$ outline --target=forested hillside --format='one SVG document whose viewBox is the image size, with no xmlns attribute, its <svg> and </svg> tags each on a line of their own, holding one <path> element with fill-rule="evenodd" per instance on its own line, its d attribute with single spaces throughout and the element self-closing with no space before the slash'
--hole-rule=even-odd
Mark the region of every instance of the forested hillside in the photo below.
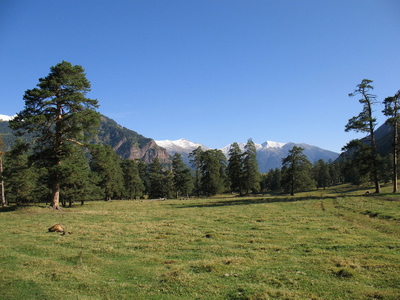
<svg viewBox="0 0 400 300">
<path fill-rule="evenodd" d="M 123 159 L 140 159 L 147 163 L 152 162 L 154 158 L 158 158 L 161 163 L 166 164 L 170 164 L 171 160 L 166 150 L 158 146 L 151 138 L 147 138 L 134 131 L 118 125 L 115 121 L 101 114 L 101 122 L 96 134 L 90 141 L 91 144 L 107 145 L 111 146 L 114 151 Z M 4 144 L 4 151 L 7 151 L 11 150 L 17 138 L 14 134 L 13 130 L 8 126 L 10 122 L 6 121 L 0 121 L 0 131 Z M 28 142 L 32 141 L 31 135 L 27 134 L 20 137 L 24 142 Z"/>
</svg>

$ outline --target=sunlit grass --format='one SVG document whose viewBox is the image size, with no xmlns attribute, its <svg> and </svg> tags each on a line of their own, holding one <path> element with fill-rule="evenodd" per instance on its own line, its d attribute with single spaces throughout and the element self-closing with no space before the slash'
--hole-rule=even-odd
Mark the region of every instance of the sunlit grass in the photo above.
<svg viewBox="0 0 400 300">
<path fill-rule="evenodd" d="M 342 186 L 289 196 L 249 197 L 245 198 L 224 196 L 211 199 L 152 201 L 128 201 L 92 202 L 58 212 L 42 207 L 30 207 L 0 212 L 1 243 L 0 248 L 0 287 L 5 299 L 398 299 L 400 295 L 400 200 L 388 193 L 381 195 L 364 195 L 365 190 L 356 190 L 350 186 Z M 56 223 L 62 223 L 70 234 L 62 235 L 47 232 L 47 228 Z"/>
</svg>

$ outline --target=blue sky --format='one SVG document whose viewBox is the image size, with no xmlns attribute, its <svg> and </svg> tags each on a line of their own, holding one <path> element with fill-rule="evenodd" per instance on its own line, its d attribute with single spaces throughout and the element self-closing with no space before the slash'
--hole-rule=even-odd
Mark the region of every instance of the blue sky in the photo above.
<svg viewBox="0 0 400 300">
<path fill-rule="evenodd" d="M 268 0 L 180 0 L 114 1 L 90 0 L 48 1 L 0 0 L 0 114 L 12 115 L 24 108 L 23 94 L 27 89 L 35 88 L 39 78 L 48 75 L 50 67 L 64 60 L 84 67 L 93 89 L 87 96 L 99 100 L 101 113 L 112 118 L 123 126 L 156 140 L 185 138 L 212 148 L 220 148 L 232 142 L 245 142 L 251 137 L 256 144 L 268 141 L 305 143 L 338 152 L 350 139 L 362 137 L 362 134 L 343 132 L 346 122 L 362 110 L 356 98 L 349 98 L 348 94 L 365 78 L 372 79 L 379 102 L 400 90 L 400 1 L 394 0 L 301 0 L 272 1 Z M 374 109 L 379 125 L 383 124 L 382 105 L 378 104 Z"/>
</svg>

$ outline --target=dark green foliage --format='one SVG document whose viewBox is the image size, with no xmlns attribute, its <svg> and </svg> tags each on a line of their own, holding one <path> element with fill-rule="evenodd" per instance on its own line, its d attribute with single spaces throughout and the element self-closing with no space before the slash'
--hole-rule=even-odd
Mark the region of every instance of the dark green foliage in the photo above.
<svg viewBox="0 0 400 300">
<path fill-rule="evenodd" d="M 394 163 L 393 155 L 394 154 L 390 153 L 382 159 L 382 161 L 380 169 L 380 176 L 385 184 L 387 184 L 393 180 L 393 161 Z"/>
<path fill-rule="evenodd" d="M 94 109 L 98 107 L 97 100 L 88 99 L 84 96 L 90 89 L 90 83 L 85 76 L 84 70 L 80 65 L 73 66 L 69 63 L 64 61 L 51 68 L 51 72 L 47 77 L 39 79 L 38 88 L 26 91 L 24 96 L 25 104 L 25 109 L 19 113 L 10 123 L 10 127 L 17 131 L 17 134 L 32 133 L 39 145 L 48 145 L 55 141 L 55 138 L 61 138 L 63 142 L 74 140 L 85 140 L 84 133 L 92 132 L 99 124 L 99 115 Z"/>
<path fill-rule="evenodd" d="M 373 87 L 371 84 L 373 80 L 363 79 L 361 83 L 357 85 L 357 87 L 353 93 L 349 94 L 349 96 L 353 96 L 360 95 L 359 101 L 363 106 L 362 110 L 358 116 L 349 119 L 348 123 L 345 127 L 345 131 L 353 130 L 359 132 L 368 133 L 369 135 L 368 139 L 369 139 L 368 147 L 370 148 L 369 155 L 364 157 L 368 163 L 374 180 L 376 193 L 380 193 L 380 186 L 378 173 L 379 161 L 376 150 L 376 144 L 374 132 L 374 129 L 376 125 L 376 118 L 374 118 L 372 114 L 373 112 L 372 107 L 376 102 L 376 95 L 371 94 Z"/>
<path fill-rule="evenodd" d="M 158 198 L 168 198 L 172 190 L 172 177 L 171 172 L 167 171 L 164 172 L 161 164 L 157 157 L 148 167 L 148 171 L 149 193 L 149 198 L 157 199 Z"/>
<path fill-rule="evenodd" d="M 200 146 L 198 148 L 192 151 L 189 155 L 190 162 L 192 166 L 195 171 L 195 190 L 198 197 L 200 195 L 201 185 L 201 158 L 204 151 L 202 150 Z"/>
<path fill-rule="evenodd" d="M 343 161 L 343 173 L 345 177 L 345 181 L 357 185 L 359 185 L 373 179 L 374 174 L 373 174 L 371 166 L 372 148 L 364 143 L 360 140 L 351 140 L 342 150 L 346 150 L 348 154 L 345 161 Z M 374 159 L 380 164 L 380 157 L 378 156 Z"/>
<path fill-rule="evenodd" d="M 229 156 L 227 170 L 227 174 L 230 180 L 230 187 L 232 192 L 239 192 L 241 196 L 243 193 L 243 176 L 244 178 L 243 169 L 243 155 L 238 143 L 234 142 L 229 151 Z"/>
<path fill-rule="evenodd" d="M 7 203 L 5 199 L 4 183 L 3 172 L 3 158 L 4 154 L 3 149 L 4 143 L 1 137 L 1 133 L 0 136 L 0 191 L 1 203 L 2 207 L 5 207 Z"/>
<path fill-rule="evenodd" d="M 394 96 L 385 98 L 384 102 L 383 103 L 385 107 L 383 111 L 384 115 L 388 117 L 387 121 L 391 126 L 395 127 L 399 123 L 400 119 L 400 89 Z"/>
<path fill-rule="evenodd" d="M 144 193 L 147 193 L 148 195 L 149 189 L 148 170 L 148 167 L 146 163 L 141 160 L 137 159 L 136 160 L 139 176 L 142 181 L 144 185 Z"/>
<path fill-rule="evenodd" d="M 393 137 L 392 141 L 393 141 L 392 153 L 393 161 L 392 165 L 393 169 L 392 175 L 393 183 L 393 192 L 396 193 L 398 192 L 397 182 L 398 178 L 398 157 L 400 149 L 399 146 L 399 135 L 400 109 L 400 90 L 392 97 L 387 97 L 384 101 L 385 108 L 383 112 L 388 118 L 387 122 L 393 129 Z"/>
<path fill-rule="evenodd" d="M 250 138 L 245 146 L 245 150 L 243 154 L 243 188 L 247 195 L 250 192 L 256 192 L 260 190 L 260 179 L 261 181 L 260 175 L 258 169 L 257 155 L 257 151 L 254 142 Z"/>
<path fill-rule="evenodd" d="M 69 156 L 72 150 L 71 144 L 81 144 L 99 125 L 99 115 L 95 110 L 98 106 L 97 101 L 84 97 L 90 89 L 90 83 L 86 78 L 83 67 L 77 65 L 73 66 L 68 62 L 63 61 L 50 69 L 49 75 L 44 78 L 40 78 L 36 88 L 26 91 L 24 95 L 25 107 L 13 120 L 9 122 L 11 128 L 15 130 L 18 136 L 27 133 L 33 134 L 35 159 L 45 161 L 48 166 L 53 189 L 52 207 L 59 209 L 60 182 L 62 177 L 60 165 L 65 158 Z"/>
<path fill-rule="evenodd" d="M 121 167 L 123 172 L 124 182 L 124 198 L 129 199 L 136 199 L 142 196 L 145 189 L 144 184 L 139 174 L 138 163 L 133 160 L 128 160 L 126 159 L 121 161 Z"/>
<path fill-rule="evenodd" d="M 69 157 L 66 158 L 61 166 L 60 200 L 65 208 L 67 204 L 71 207 L 73 203 L 80 201 L 81 205 L 85 203 L 83 201 L 99 199 L 101 196 L 101 191 L 100 187 L 96 185 L 98 177 L 97 177 L 91 172 L 89 164 L 85 154 L 81 148 L 74 148 Z"/>
<path fill-rule="evenodd" d="M 49 170 L 44 167 L 38 167 L 34 165 L 29 169 L 35 174 L 34 179 L 35 184 L 34 185 L 34 189 L 32 193 L 33 194 L 33 198 L 35 202 L 41 202 L 45 201 L 47 203 L 51 202 L 52 191 L 50 185 L 49 187 L 49 182 L 51 182 L 50 178 Z"/>
<path fill-rule="evenodd" d="M 311 178 L 312 165 L 303 153 L 304 148 L 299 147 L 295 146 L 289 151 L 289 155 L 285 158 L 282 159 L 282 184 L 285 188 L 293 196 L 296 190 L 306 190 L 316 185 Z"/>
<path fill-rule="evenodd" d="M 362 110 L 358 116 L 349 119 L 348 123 L 345 127 L 345 131 L 353 130 L 359 132 L 370 133 L 372 128 L 373 130 L 376 125 L 376 119 L 372 115 L 372 105 L 376 103 L 375 98 L 376 100 L 376 95 L 369 93 L 373 90 L 373 86 L 370 84 L 373 80 L 363 79 L 361 83 L 357 85 L 357 87 L 354 92 L 349 94 L 350 98 L 351 97 L 358 95 L 362 97 L 358 100 L 363 106 Z"/>
<path fill-rule="evenodd" d="M 164 179 L 164 173 L 162 169 L 162 166 L 158 159 L 154 159 L 153 163 L 151 163 L 148 167 L 149 189 L 150 187 L 149 196 L 151 198 L 160 198 L 164 197 L 164 189 L 163 185 Z"/>
<path fill-rule="evenodd" d="M 209 196 L 221 193 L 225 190 L 226 176 L 226 158 L 221 150 L 213 149 L 215 150 L 208 150 L 202 153 L 201 158 L 201 186 L 202 190 L 205 194 Z"/>
<path fill-rule="evenodd" d="M 331 181 L 329 166 L 324 160 L 320 159 L 315 163 L 313 168 L 314 178 L 317 184 L 317 188 L 325 188 L 330 185 Z"/>
<path fill-rule="evenodd" d="M 340 160 L 333 162 L 330 160 L 328 165 L 329 167 L 329 175 L 331 180 L 331 184 L 334 185 L 342 183 L 342 165 L 340 161 Z"/>
<path fill-rule="evenodd" d="M 28 155 L 26 154 L 27 146 L 21 141 L 17 139 L 13 150 L 6 153 L 4 163 L 4 172 L 5 188 L 7 192 L 7 198 L 8 202 L 25 203 L 34 202 L 35 200 L 33 194 L 35 186 L 35 175 L 33 171 L 33 167 L 30 166 L 28 159 Z"/>
<path fill-rule="evenodd" d="M 48 169 L 35 163 L 38 161 L 32 161 L 27 153 L 28 149 L 28 146 L 20 140 L 16 140 L 14 148 L 6 153 L 5 158 L 4 176 L 5 184 L 5 193 L 7 196 L 7 201 L 15 203 L 27 203 L 50 202 L 51 190 L 49 186 L 50 176 Z"/>
<path fill-rule="evenodd" d="M 118 155 L 114 152 L 110 146 L 93 145 L 90 147 L 91 153 L 91 157 L 90 166 L 93 172 L 97 173 L 100 187 L 101 185 L 103 198 L 106 200 L 117 199 L 122 196 L 123 186 L 123 173 L 120 164 L 120 159 Z"/>
<path fill-rule="evenodd" d="M 176 193 L 176 198 L 179 198 L 180 195 L 183 195 L 187 198 L 193 189 L 193 178 L 188 167 L 183 163 L 181 155 L 179 153 L 175 153 L 173 157 L 172 166 L 173 185 Z"/>
<path fill-rule="evenodd" d="M 282 184 L 281 186 L 282 178 L 282 174 L 281 169 L 278 168 L 274 169 L 270 169 L 268 173 L 264 174 L 262 174 L 261 188 L 263 191 L 280 192 L 282 191 Z"/>
<path fill-rule="evenodd" d="M 22 142 L 27 143 L 31 143 L 34 139 L 32 135 L 27 133 L 21 136 L 16 136 L 15 131 L 11 129 L 9 125 L 10 124 L 8 121 L 4 121 L 0 120 L 0 134 L 2 135 L 2 139 L 4 143 L 3 151 L 5 152 L 10 151 L 12 150 L 15 144 L 17 139 L 22 140 Z"/>
</svg>

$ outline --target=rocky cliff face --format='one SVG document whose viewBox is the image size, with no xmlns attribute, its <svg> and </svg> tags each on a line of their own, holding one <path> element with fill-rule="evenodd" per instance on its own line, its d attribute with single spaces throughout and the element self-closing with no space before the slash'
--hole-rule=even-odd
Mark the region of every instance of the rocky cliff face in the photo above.
<svg viewBox="0 0 400 300">
<path fill-rule="evenodd" d="M 170 157 L 167 151 L 156 144 L 153 140 L 149 140 L 151 141 L 143 146 L 145 147 L 140 148 L 134 145 L 130 145 L 129 154 L 130 155 L 125 158 L 130 159 L 139 159 L 143 160 L 147 164 L 152 162 L 157 157 L 161 163 L 171 163 Z M 124 138 L 117 146 L 113 148 L 115 152 L 120 154 L 121 157 L 125 156 L 129 153 L 124 151 L 119 151 L 119 149 L 128 141 Z"/>
<path fill-rule="evenodd" d="M 141 159 L 146 163 L 150 163 L 157 157 L 162 164 L 168 164 L 172 162 L 167 151 L 156 144 L 154 140 L 150 138 L 147 138 L 133 131 L 119 125 L 114 121 L 102 115 L 101 120 L 101 124 L 97 135 L 92 142 L 110 145 L 119 156 L 124 159 Z"/>
</svg>

